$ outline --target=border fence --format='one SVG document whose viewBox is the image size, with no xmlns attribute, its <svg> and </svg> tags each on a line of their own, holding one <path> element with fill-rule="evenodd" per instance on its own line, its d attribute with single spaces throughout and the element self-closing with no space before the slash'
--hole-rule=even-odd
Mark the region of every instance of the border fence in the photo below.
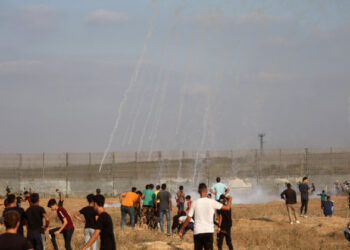
<svg viewBox="0 0 350 250">
<path fill-rule="evenodd" d="M 276 180 L 295 180 L 305 175 L 314 177 L 314 183 L 330 185 L 337 180 L 350 179 L 350 148 L 329 148 L 325 149 L 305 148 L 295 149 L 236 150 L 218 151 L 179 151 L 165 152 L 161 151 L 147 152 L 110 152 L 107 156 L 102 171 L 97 171 L 104 153 L 39 153 L 35 154 L 21 153 L 0 153 L 0 195 L 8 185 L 14 191 L 20 192 L 26 189 L 31 188 L 42 193 L 52 193 L 57 188 L 64 190 L 67 194 L 78 195 L 84 195 L 88 192 L 92 192 L 98 187 L 102 189 L 105 194 L 115 194 L 126 190 L 135 185 L 141 188 L 148 183 L 158 183 L 166 181 L 175 187 L 180 183 L 193 186 L 200 181 L 213 183 L 217 175 L 229 180 L 237 178 L 253 185 L 260 185 L 267 186 L 271 190 L 276 189 Z"/>
</svg>

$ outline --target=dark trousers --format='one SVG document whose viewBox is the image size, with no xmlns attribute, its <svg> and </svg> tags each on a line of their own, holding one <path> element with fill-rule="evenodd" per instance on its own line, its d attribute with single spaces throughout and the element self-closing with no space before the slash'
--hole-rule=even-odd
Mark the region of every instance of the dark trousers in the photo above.
<svg viewBox="0 0 350 250">
<path fill-rule="evenodd" d="M 65 249 L 68 250 L 72 250 L 71 245 L 71 241 L 74 230 L 74 227 L 70 228 L 72 229 L 66 230 L 62 230 L 61 232 L 63 235 L 65 243 Z M 49 231 L 49 235 L 50 233 L 52 243 L 55 250 L 58 250 L 58 248 L 54 232 L 58 231 L 60 228 L 58 227 L 50 230 Z"/>
<path fill-rule="evenodd" d="M 350 242 L 350 234 L 348 232 L 344 231 L 344 235 L 346 239 Z"/>
<path fill-rule="evenodd" d="M 233 247 L 231 237 L 231 230 L 230 228 L 219 232 L 217 235 L 217 242 L 218 250 L 222 250 L 222 247 L 224 238 L 226 239 L 226 243 L 229 249 L 229 250 L 233 250 Z"/>
<path fill-rule="evenodd" d="M 63 207 L 63 202 L 65 201 L 61 200 L 63 201 L 60 200 L 58 203 L 58 206 Z"/>
<path fill-rule="evenodd" d="M 204 233 L 200 234 L 194 235 L 194 249 L 197 250 L 203 250 L 201 249 L 208 250 L 213 250 L 213 233 Z"/>
<path fill-rule="evenodd" d="M 300 214 L 302 214 L 304 209 L 304 215 L 305 214 L 307 214 L 308 204 L 308 200 L 301 200 L 301 205 L 302 203 L 300 210 Z"/>
<path fill-rule="evenodd" d="M 27 239 L 32 245 L 34 250 L 43 250 L 44 248 L 44 244 L 43 242 L 42 235 L 39 230 L 36 232 L 28 231 L 27 235 Z"/>
</svg>

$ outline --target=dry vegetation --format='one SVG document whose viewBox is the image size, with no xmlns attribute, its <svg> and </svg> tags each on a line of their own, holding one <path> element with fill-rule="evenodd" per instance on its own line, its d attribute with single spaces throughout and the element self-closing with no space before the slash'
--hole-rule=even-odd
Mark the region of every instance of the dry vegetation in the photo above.
<svg viewBox="0 0 350 250">
<path fill-rule="evenodd" d="M 335 205 L 335 215 L 331 218 L 325 218 L 322 214 L 319 199 L 312 199 L 309 208 L 309 218 L 301 218 L 301 224 L 297 225 L 289 225 L 286 211 L 283 202 L 272 202 L 265 204 L 243 205 L 233 205 L 232 210 L 233 221 L 232 236 L 235 249 L 345 249 L 349 249 L 350 245 L 345 239 L 343 233 L 344 228 L 349 216 L 349 211 L 347 204 L 346 197 L 334 197 Z M 193 249 L 192 238 L 192 232 L 188 233 L 182 242 L 176 235 L 169 237 L 159 232 L 151 231 L 145 229 L 137 228 L 133 231 L 128 227 L 123 233 L 120 229 L 120 212 L 119 208 L 106 208 L 113 218 L 118 249 Z M 75 226 L 75 230 L 72 242 L 73 249 L 80 249 L 83 243 L 83 224 L 74 219 Z M 72 215 L 86 204 L 85 199 L 79 198 L 74 198 L 65 200 L 65 207 Z M 60 224 L 54 212 L 46 209 L 51 219 L 51 228 Z M 63 237 L 59 236 L 58 242 L 60 249 L 64 249 Z M 46 245 L 48 250 L 52 249 L 51 243 L 47 238 Z M 42 199 L 42 205 L 46 205 L 48 199 Z M 108 204 L 116 201 L 114 199 L 107 199 Z M 5 231 L 2 226 L 0 232 Z M 225 245 L 223 249 L 227 249 Z"/>
</svg>

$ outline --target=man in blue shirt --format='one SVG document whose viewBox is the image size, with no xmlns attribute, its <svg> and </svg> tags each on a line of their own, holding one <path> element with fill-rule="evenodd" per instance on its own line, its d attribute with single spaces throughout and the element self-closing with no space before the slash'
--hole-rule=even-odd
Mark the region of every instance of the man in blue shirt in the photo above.
<svg viewBox="0 0 350 250">
<path fill-rule="evenodd" d="M 230 190 L 225 184 L 224 184 L 219 181 L 221 181 L 220 177 L 217 177 L 216 179 L 217 183 L 213 185 L 211 189 L 210 190 L 211 193 L 215 195 L 215 200 L 219 201 L 220 199 L 220 197 L 223 193 L 226 197 Z"/>
<path fill-rule="evenodd" d="M 331 217 L 333 213 L 334 210 L 333 203 L 330 199 L 332 197 L 328 196 L 327 195 L 327 199 L 323 204 L 323 211 L 325 216 L 329 216 Z"/>
</svg>

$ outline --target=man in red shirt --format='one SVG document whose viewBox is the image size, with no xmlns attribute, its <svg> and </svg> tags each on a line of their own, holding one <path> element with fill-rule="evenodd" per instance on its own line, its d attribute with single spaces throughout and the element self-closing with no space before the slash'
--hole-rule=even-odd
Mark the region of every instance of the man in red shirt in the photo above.
<svg viewBox="0 0 350 250">
<path fill-rule="evenodd" d="M 71 245 L 71 241 L 74 230 L 74 226 L 71 218 L 67 211 L 62 207 L 58 206 L 56 200 L 54 199 L 50 199 L 48 203 L 48 207 L 53 211 L 56 211 L 58 217 L 61 221 L 62 222 L 62 226 L 49 230 L 49 234 L 51 238 L 52 243 L 55 250 L 58 250 L 58 248 L 56 240 L 56 235 L 62 233 L 64 237 L 65 245 L 65 249 L 68 250 L 72 250 Z"/>
</svg>

